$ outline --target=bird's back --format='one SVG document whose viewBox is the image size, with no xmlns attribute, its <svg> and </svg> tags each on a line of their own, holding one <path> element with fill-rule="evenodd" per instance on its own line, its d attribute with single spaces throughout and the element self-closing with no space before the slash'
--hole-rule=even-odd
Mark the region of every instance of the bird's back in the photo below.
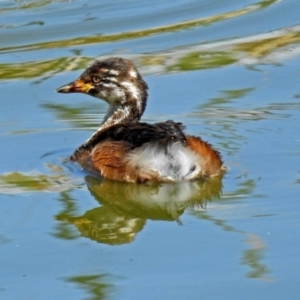
<svg viewBox="0 0 300 300">
<path fill-rule="evenodd" d="M 76 150 L 70 159 L 77 161 L 85 168 L 96 172 L 109 179 L 121 181 L 138 182 L 154 181 L 161 182 L 174 182 L 184 180 L 191 180 L 220 174 L 220 169 L 222 162 L 219 153 L 208 144 L 197 137 L 189 136 L 184 136 L 182 124 L 171 121 L 153 124 L 141 123 L 133 123 L 115 126 L 100 133 L 92 139 L 88 145 L 83 145 Z"/>
</svg>

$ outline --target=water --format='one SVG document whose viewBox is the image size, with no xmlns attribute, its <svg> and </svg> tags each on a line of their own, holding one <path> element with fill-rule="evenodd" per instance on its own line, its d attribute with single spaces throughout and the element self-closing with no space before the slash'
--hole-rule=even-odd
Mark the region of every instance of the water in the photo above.
<svg viewBox="0 0 300 300">
<path fill-rule="evenodd" d="M 1 272 L 0 294 L 3 299 L 185 299 L 255 299 L 295 299 L 300 291 L 298 282 L 299 216 L 298 192 L 300 183 L 298 122 L 300 115 L 300 96 L 299 79 L 300 45 L 299 2 L 295 0 L 285 1 L 207 1 L 150 1 L 105 1 L 97 2 L 75 0 L 71 1 L 0 1 L 0 46 L 1 63 L 0 74 L 1 103 L 0 118 L 1 159 L 0 168 L 0 226 Z M 122 56 L 133 60 L 150 86 L 149 102 L 143 120 L 151 122 L 173 119 L 186 123 L 188 133 L 200 136 L 217 147 L 223 156 L 228 172 L 222 180 L 157 186 L 132 185 L 96 180 L 65 160 L 95 129 L 106 111 L 105 103 L 83 95 L 61 95 L 54 92 L 56 88 L 76 78 L 94 58 Z"/>
</svg>

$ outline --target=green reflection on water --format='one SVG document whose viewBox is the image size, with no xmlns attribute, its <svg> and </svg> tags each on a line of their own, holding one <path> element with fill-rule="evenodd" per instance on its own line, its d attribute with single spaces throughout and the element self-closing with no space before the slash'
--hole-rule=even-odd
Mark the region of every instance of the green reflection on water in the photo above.
<svg viewBox="0 0 300 300">
<path fill-rule="evenodd" d="M 172 71 L 173 70 L 179 70 L 183 71 L 192 70 L 214 68 L 221 67 L 236 62 L 236 60 L 231 56 L 230 52 L 226 53 L 227 52 L 202 52 L 194 52 L 190 53 L 185 56 L 181 57 L 177 62 L 169 67 L 168 70 Z"/>
<path fill-rule="evenodd" d="M 255 88 L 245 88 L 243 89 L 229 90 L 219 91 L 221 92 L 221 96 L 209 99 L 209 101 L 200 106 L 203 108 L 204 106 L 211 107 L 215 105 L 217 106 L 220 104 L 228 103 L 232 100 L 238 99 L 242 98 L 246 96 L 251 92 L 255 90 Z"/>
<path fill-rule="evenodd" d="M 270 271 L 263 260 L 266 247 L 265 243 L 260 239 L 260 237 L 252 233 L 241 230 L 232 225 L 229 225 L 228 222 L 220 218 L 214 217 L 208 211 L 202 210 L 191 210 L 189 213 L 203 220 L 211 222 L 225 231 L 235 233 L 241 234 L 244 238 L 243 242 L 247 245 L 248 249 L 243 250 L 241 260 L 241 264 L 249 267 L 250 271 L 247 272 L 245 276 L 251 278 L 253 278 L 270 281 L 273 278 L 269 277 Z M 222 196 L 222 200 L 225 205 L 230 201 L 238 201 L 246 197 L 254 197 L 256 198 L 263 197 L 263 195 L 253 195 L 256 188 L 256 181 L 258 180 L 249 179 L 243 174 L 238 177 L 239 183 L 234 191 L 227 192 Z"/>
<path fill-rule="evenodd" d="M 48 179 L 47 176 L 40 174 L 41 175 L 32 176 L 15 172 L 2 176 L 1 177 L 2 184 L 13 185 L 14 185 L 19 188 L 30 191 L 36 191 L 45 190 L 49 188 L 51 184 Z"/>
<path fill-rule="evenodd" d="M 51 164 L 47 164 L 48 171 L 49 169 L 52 174 L 45 174 L 38 172 L 34 171 L 28 172 L 13 172 L 2 174 L 0 174 L 0 194 L 16 194 L 30 192 L 59 192 L 69 190 L 80 186 L 76 181 L 69 178 L 60 167 Z"/>
<path fill-rule="evenodd" d="M 138 232 L 142 230 L 147 220 L 144 219 L 126 215 L 119 212 L 113 207 L 107 205 L 99 207 L 86 211 L 82 216 L 76 217 L 69 217 L 58 215 L 55 218 L 60 221 L 65 221 L 64 225 L 73 224 L 83 237 L 85 237 L 97 242 L 112 245 L 120 245 L 130 243 L 133 241 Z M 65 239 L 65 235 L 60 235 L 60 237 Z"/>
<path fill-rule="evenodd" d="M 174 184 L 135 184 L 101 180 L 87 175 L 86 180 L 89 189 L 92 195 L 101 206 L 87 211 L 82 215 L 78 216 L 74 216 L 74 210 L 68 211 L 68 208 L 75 208 L 68 203 L 73 200 L 69 197 L 59 200 L 64 202 L 64 209 L 56 215 L 56 219 L 62 222 L 62 227 L 66 226 L 66 222 L 73 224 L 82 235 L 94 241 L 111 245 L 118 245 L 132 242 L 137 234 L 144 228 L 148 219 L 155 220 L 174 221 L 181 225 L 180 217 L 186 208 L 205 207 L 207 201 L 214 199 L 219 198 L 222 190 L 222 180 L 218 177 L 203 181 L 191 182 L 181 182 Z M 63 229 L 57 231 L 63 233 L 67 230 Z M 64 238 L 63 234 L 58 237 Z"/>
<path fill-rule="evenodd" d="M 87 65 L 90 59 L 82 57 L 80 59 L 74 58 L 67 58 L 63 57 L 58 59 L 43 61 L 35 61 L 18 63 L 4 64 L 0 64 L 0 79 L 15 79 L 20 78 L 27 79 L 34 78 L 42 76 L 50 76 L 55 74 L 60 73 L 66 70 L 66 65 L 69 71 L 73 70 L 77 70 L 84 69 Z"/>
<path fill-rule="evenodd" d="M 267 37 L 267 38 L 256 41 L 247 42 L 236 45 L 235 49 L 233 50 L 247 52 L 252 56 L 255 57 L 260 57 L 266 55 L 272 51 L 272 50 L 280 48 L 290 44 L 296 43 L 300 43 L 300 32 L 298 31 L 292 31 L 288 30 L 283 34 L 279 34 L 278 36 L 272 37 Z"/>
<path fill-rule="evenodd" d="M 252 4 L 240 9 L 230 12 L 224 13 L 217 15 L 178 23 L 144 30 L 129 32 L 115 34 L 109 35 L 97 35 L 89 37 L 77 37 L 73 39 L 69 39 L 57 41 L 39 43 L 31 45 L 25 45 L 14 47 L 6 47 L 0 48 L 0 51 L 6 52 L 13 51 L 23 51 L 43 49 L 58 48 L 65 48 L 71 46 L 92 44 L 97 43 L 112 42 L 131 39 L 141 38 L 152 35 L 159 34 L 192 28 L 198 26 L 202 26 L 210 24 L 224 20 L 229 19 L 236 17 L 264 8 L 277 2 L 277 0 L 270 0 L 266 1 L 261 1 L 255 4 Z"/>
<path fill-rule="evenodd" d="M 262 263 L 264 256 L 264 251 L 266 247 L 264 243 L 257 236 L 253 234 L 247 234 L 247 238 L 246 238 L 245 242 L 250 245 L 251 249 L 244 250 L 243 253 L 243 258 L 242 256 L 241 264 L 250 266 L 251 270 L 246 274 L 247 277 L 252 278 L 259 278 L 267 280 L 271 280 L 266 275 L 270 272 L 266 265 Z"/>
<path fill-rule="evenodd" d="M 71 107 L 66 105 L 60 104 L 62 105 L 56 104 L 45 104 L 41 106 L 48 110 L 55 112 L 56 118 L 63 121 L 67 121 L 76 128 L 92 128 L 94 129 L 99 127 L 101 117 L 98 112 L 98 114 L 94 114 L 95 108 L 93 105 L 89 107 L 87 104 L 79 106 L 73 106 Z"/>
<path fill-rule="evenodd" d="M 110 294 L 115 290 L 113 284 L 109 283 L 109 276 L 106 274 L 97 274 L 95 275 L 86 275 L 68 277 L 63 279 L 67 282 L 74 283 L 75 283 L 78 288 L 83 289 L 89 294 L 88 300 L 96 300 L 107 299 Z"/>
<path fill-rule="evenodd" d="M 248 232 L 245 232 L 234 227 L 235 226 L 228 225 L 226 221 L 216 218 L 212 217 L 208 212 L 204 211 L 192 211 L 191 213 L 196 216 L 203 220 L 211 222 L 223 230 L 227 232 L 237 233 L 242 235 L 246 237 L 244 241 L 248 246 L 248 249 L 243 250 L 242 255 L 241 264 L 246 266 L 251 269 L 244 275 L 249 278 L 253 278 L 257 279 L 270 281 L 273 278 L 269 277 L 270 271 L 263 260 L 264 256 L 264 252 L 266 248 L 266 246 L 259 236 Z"/>
<path fill-rule="evenodd" d="M 160 53 L 149 55 L 141 55 L 134 60 L 138 60 L 140 65 L 155 67 L 161 72 L 185 71 L 190 70 L 213 68 L 217 68 L 239 62 L 245 58 L 260 59 L 263 64 L 264 58 L 279 50 L 289 46 L 295 48 L 300 42 L 300 31 L 297 27 L 288 29 L 281 30 L 260 36 L 261 35 L 254 36 L 251 42 L 244 40 L 229 40 L 225 49 L 220 49 L 219 45 L 198 45 L 188 46 L 178 49 L 171 49 L 164 53 Z M 41 77 L 41 76 L 48 77 L 64 71 L 83 70 L 95 58 L 80 56 L 80 52 L 73 51 L 75 56 L 70 58 L 63 57 L 51 60 L 25 62 L 19 63 L 0 64 L 0 80 L 23 78 L 27 79 Z M 169 60 L 171 52 L 173 60 Z M 251 63 L 257 63 L 256 59 Z"/>
<path fill-rule="evenodd" d="M 71 196 L 69 192 L 61 192 L 58 196 L 58 201 L 62 204 L 63 208 L 60 213 L 59 216 L 62 221 L 64 220 L 67 215 L 69 217 L 75 215 L 78 208 L 76 200 L 72 197 Z M 69 222 L 59 222 L 59 223 L 55 225 L 55 231 L 52 236 L 62 239 L 70 240 L 78 238 L 78 234 L 70 224 Z"/>
<path fill-rule="evenodd" d="M 45 6 L 58 1 L 56 0 L 52 0 L 26 1 L 19 0 L 15 1 L 10 1 L 15 4 L 13 5 L 15 6 L 2 8 L 0 10 L 0 14 L 8 11 L 12 11 L 16 10 L 17 11 L 21 9 L 30 9 Z M 60 2 L 65 2 L 68 0 L 60 0 Z"/>
</svg>

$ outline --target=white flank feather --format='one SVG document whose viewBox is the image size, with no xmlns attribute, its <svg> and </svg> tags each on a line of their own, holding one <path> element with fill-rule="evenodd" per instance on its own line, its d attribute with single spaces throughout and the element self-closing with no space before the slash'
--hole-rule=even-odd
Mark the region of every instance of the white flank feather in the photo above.
<svg viewBox="0 0 300 300">
<path fill-rule="evenodd" d="M 141 173 L 155 172 L 164 180 L 169 181 L 190 180 L 196 177 L 201 172 L 201 168 L 199 162 L 199 157 L 192 151 L 182 146 L 179 141 L 163 147 L 157 143 L 150 144 L 152 145 L 146 144 L 132 151 L 129 158 L 129 162 L 132 167 L 137 169 Z"/>
</svg>

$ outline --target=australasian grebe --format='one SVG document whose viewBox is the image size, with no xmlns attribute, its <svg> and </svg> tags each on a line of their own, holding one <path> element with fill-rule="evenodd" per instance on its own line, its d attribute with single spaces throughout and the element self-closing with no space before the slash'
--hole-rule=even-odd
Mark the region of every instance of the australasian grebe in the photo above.
<svg viewBox="0 0 300 300">
<path fill-rule="evenodd" d="M 172 121 L 150 124 L 139 122 L 146 106 L 148 86 L 130 60 L 114 57 L 103 60 L 97 61 L 86 69 L 80 77 L 74 81 L 57 89 L 61 93 L 72 93 L 76 92 L 83 93 L 105 100 L 109 105 L 108 111 L 98 130 L 82 145 L 76 149 L 70 159 L 79 163 L 85 169 L 96 172 L 108 179 L 120 181 L 143 183 L 148 181 L 161 182 L 173 182 L 185 180 L 192 180 L 220 175 L 225 172 L 219 152 L 213 148 L 199 137 L 184 135 L 182 124 Z"/>
</svg>

